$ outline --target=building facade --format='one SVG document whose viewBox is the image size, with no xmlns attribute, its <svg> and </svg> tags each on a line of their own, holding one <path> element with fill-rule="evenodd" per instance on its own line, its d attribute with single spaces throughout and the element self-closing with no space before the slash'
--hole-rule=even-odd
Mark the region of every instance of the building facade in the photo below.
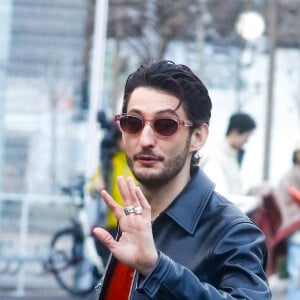
<svg viewBox="0 0 300 300">
<path fill-rule="evenodd" d="M 88 88 L 89 64 L 93 26 L 94 0 L 5 0 L 0 2 L 0 9 L 2 16 L 0 23 L 7 24 L 1 30 L 1 36 L 7 37 L 0 40 L 0 49 L 6 49 L 5 54 L 1 51 L 0 63 L 1 80 L 0 111 L 1 119 L 0 129 L 1 135 L 0 146 L 1 160 L 0 164 L 1 192 L 28 193 L 52 193 L 59 184 L 69 181 L 84 168 L 82 151 L 84 140 L 85 117 L 88 105 Z"/>
</svg>

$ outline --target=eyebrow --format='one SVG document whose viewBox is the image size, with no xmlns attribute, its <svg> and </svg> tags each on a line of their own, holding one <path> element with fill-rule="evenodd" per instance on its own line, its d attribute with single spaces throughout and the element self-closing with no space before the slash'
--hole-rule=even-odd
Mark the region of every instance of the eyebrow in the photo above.
<svg viewBox="0 0 300 300">
<path fill-rule="evenodd" d="M 172 109 L 166 109 L 162 110 L 155 112 L 155 115 L 166 114 L 166 113 L 171 114 L 179 118 L 178 114 Z M 141 111 L 136 109 L 131 109 L 133 110 L 130 110 L 126 113 L 136 114 L 143 115 Z"/>
</svg>

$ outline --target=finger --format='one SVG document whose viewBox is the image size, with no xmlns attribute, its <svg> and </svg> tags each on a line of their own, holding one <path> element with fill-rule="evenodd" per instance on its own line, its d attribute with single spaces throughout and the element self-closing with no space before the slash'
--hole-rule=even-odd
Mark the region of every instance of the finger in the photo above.
<svg viewBox="0 0 300 300">
<path fill-rule="evenodd" d="M 131 205 L 136 206 L 140 206 L 140 204 L 138 198 L 136 194 L 136 185 L 133 180 L 132 177 L 127 177 L 127 184 L 130 195 Z"/>
<path fill-rule="evenodd" d="M 114 201 L 114 200 L 106 190 L 102 190 L 101 193 L 101 195 L 103 199 L 107 205 L 113 213 L 117 220 L 118 220 L 124 215 L 123 210 L 123 208 Z"/>
<path fill-rule="evenodd" d="M 125 206 L 127 206 L 132 205 L 130 199 L 131 199 L 127 184 L 123 176 L 118 176 L 117 178 L 117 182 L 119 190 L 123 200 Z"/>
<path fill-rule="evenodd" d="M 99 240 L 112 252 L 114 248 L 115 248 L 117 243 L 116 241 L 109 232 L 102 228 L 98 227 L 97 227 L 93 229 L 93 233 L 98 240 Z"/>
<path fill-rule="evenodd" d="M 139 202 L 143 209 L 150 210 L 151 210 L 151 207 L 144 195 L 140 187 L 136 186 L 135 191 L 136 196 Z"/>
</svg>

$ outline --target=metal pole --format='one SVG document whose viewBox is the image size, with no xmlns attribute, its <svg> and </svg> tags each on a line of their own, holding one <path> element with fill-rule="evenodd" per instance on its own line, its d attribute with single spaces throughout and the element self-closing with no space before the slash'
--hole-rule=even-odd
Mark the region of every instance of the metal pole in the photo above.
<svg viewBox="0 0 300 300">
<path fill-rule="evenodd" d="M 113 77 L 112 100 L 112 114 L 115 114 L 117 110 L 118 104 L 118 100 L 120 93 L 120 81 L 121 61 L 120 52 L 121 48 L 122 32 L 123 30 L 121 22 L 118 21 L 122 19 L 122 10 L 121 1 L 118 1 L 116 8 L 115 15 L 116 20 L 115 24 L 116 28 L 116 37 L 114 43 L 115 44 L 113 57 L 114 57 L 113 71 L 112 73 Z"/>
<path fill-rule="evenodd" d="M 13 5 L 12 0 L 2 0 L 0 6 L 0 17 L 1 21 L 0 36 L 0 191 L 3 192 L 4 184 L 3 186 L 4 172 L 4 158 L 5 140 L 5 136 L 4 121 L 6 94 L 5 96 L 6 87 L 7 71 L 8 61 L 10 50 L 11 27 L 12 21 L 12 7 Z M 0 201 L 0 230 L 1 232 L 2 209 L 2 201 Z"/>
<path fill-rule="evenodd" d="M 145 24 L 144 33 L 151 45 L 148 50 L 150 55 L 150 61 L 159 59 L 158 46 L 159 48 L 158 34 L 156 30 L 157 16 L 157 7 L 156 0 L 148 0 L 145 5 L 146 15 L 146 20 Z"/>
<path fill-rule="evenodd" d="M 266 114 L 265 135 L 264 155 L 263 174 L 263 180 L 268 182 L 269 178 L 270 167 L 271 145 L 271 141 L 273 118 L 273 111 L 274 107 L 273 98 L 273 92 L 275 64 L 275 57 L 277 37 L 277 8 L 278 4 L 277 0 L 269 0 L 268 15 L 268 24 L 269 46 L 269 64 L 268 75 L 267 98 Z"/>
<path fill-rule="evenodd" d="M 205 28 L 205 15 L 208 14 L 207 4 L 207 0 L 203 1 L 199 0 L 200 12 L 199 16 L 196 21 L 197 27 L 196 33 L 197 53 L 197 59 L 198 63 L 197 68 L 197 73 L 200 74 L 204 74 L 205 72 L 205 67 L 204 48 Z"/>
<path fill-rule="evenodd" d="M 57 105 L 57 101 L 56 94 L 54 86 L 50 86 L 49 94 L 50 98 L 51 119 L 50 123 L 50 127 L 51 149 L 51 163 L 50 167 L 51 185 L 51 194 L 56 193 L 57 176 L 56 172 L 57 168 L 57 141 L 58 137 L 57 130 L 57 113 L 56 109 Z"/>
<path fill-rule="evenodd" d="M 242 38 L 238 37 L 237 36 L 238 40 L 237 57 L 236 60 L 236 85 L 235 89 L 236 95 L 236 111 L 238 111 L 238 113 L 241 109 L 241 105 L 242 101 L 241 98 L 242 90 L 241 92 L 242 87 L 242 83 L 243 77 L 242 78 L 243 72 L 243 66 L 242 59 L 243 51 L 244 51 L 242 43 L 240 39 Z"/>
<path fill-rule="evenodd" d="M 22 200 L 22 208 L 20 221 L 19 252 L 19 257 L 21 262 L 20 271 L 18 272 L 17 283 L 15 294 L 20 297 L 24 296 L 25 294 L 26 268 L 25 270 L 24 259 L 27 255 L 28 233 L 29 223 L 29 214 L 30 200 L 28 196 L 25 196 Z"/>
<path fill-rule="evenodd" d="M 13 5 L 11 0 L 6 0 L 2 1 L 1 0 L 0 9 L 1 28 L 0 31 L 0 91 L 0 189 L 4 188 L 3 187 L 3 164 L 4 142 L 4 126 L 3 122 L 4 118 L 5 100 L 6 83 L 8 60 L 9 58 L 10 46 L 12 10 L 12 5 Z"/>
<path fill-rule="evenodd" d="M 97 113 L 103 102 L 102 100 L 103 84 L 104 61 L 106 38 L 106 30 L 108 6 L 108 0 L 97 0 L 95 6 L 95 14 L 92 56 L 91 65 L 91 72 L 89 90 L 90 97 L 88 133 L 88 142 L 86 156 L 86 177 L 90 178 L 95 170 L 99 162 L 99 158 L 98 154 L 99 148 L 99 142 L 97 138 L 98 128 L 96 117 Z"/>
</svg>

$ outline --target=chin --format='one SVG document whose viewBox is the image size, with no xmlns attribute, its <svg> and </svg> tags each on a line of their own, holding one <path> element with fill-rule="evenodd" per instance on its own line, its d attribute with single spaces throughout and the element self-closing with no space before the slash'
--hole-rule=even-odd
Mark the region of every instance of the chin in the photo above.
<svg viewBox="0 0 300 300">
<path fill-rule="evenodd" d="M 137 178 L 141 178 L 141 179 L 145 178 L 145 179 L 149 178 L 156 177 L 158 173 L 157 171 L 154 171 L 148 168 L 139 168 L 133 172 L 136 177 Z"/>
</svg>

